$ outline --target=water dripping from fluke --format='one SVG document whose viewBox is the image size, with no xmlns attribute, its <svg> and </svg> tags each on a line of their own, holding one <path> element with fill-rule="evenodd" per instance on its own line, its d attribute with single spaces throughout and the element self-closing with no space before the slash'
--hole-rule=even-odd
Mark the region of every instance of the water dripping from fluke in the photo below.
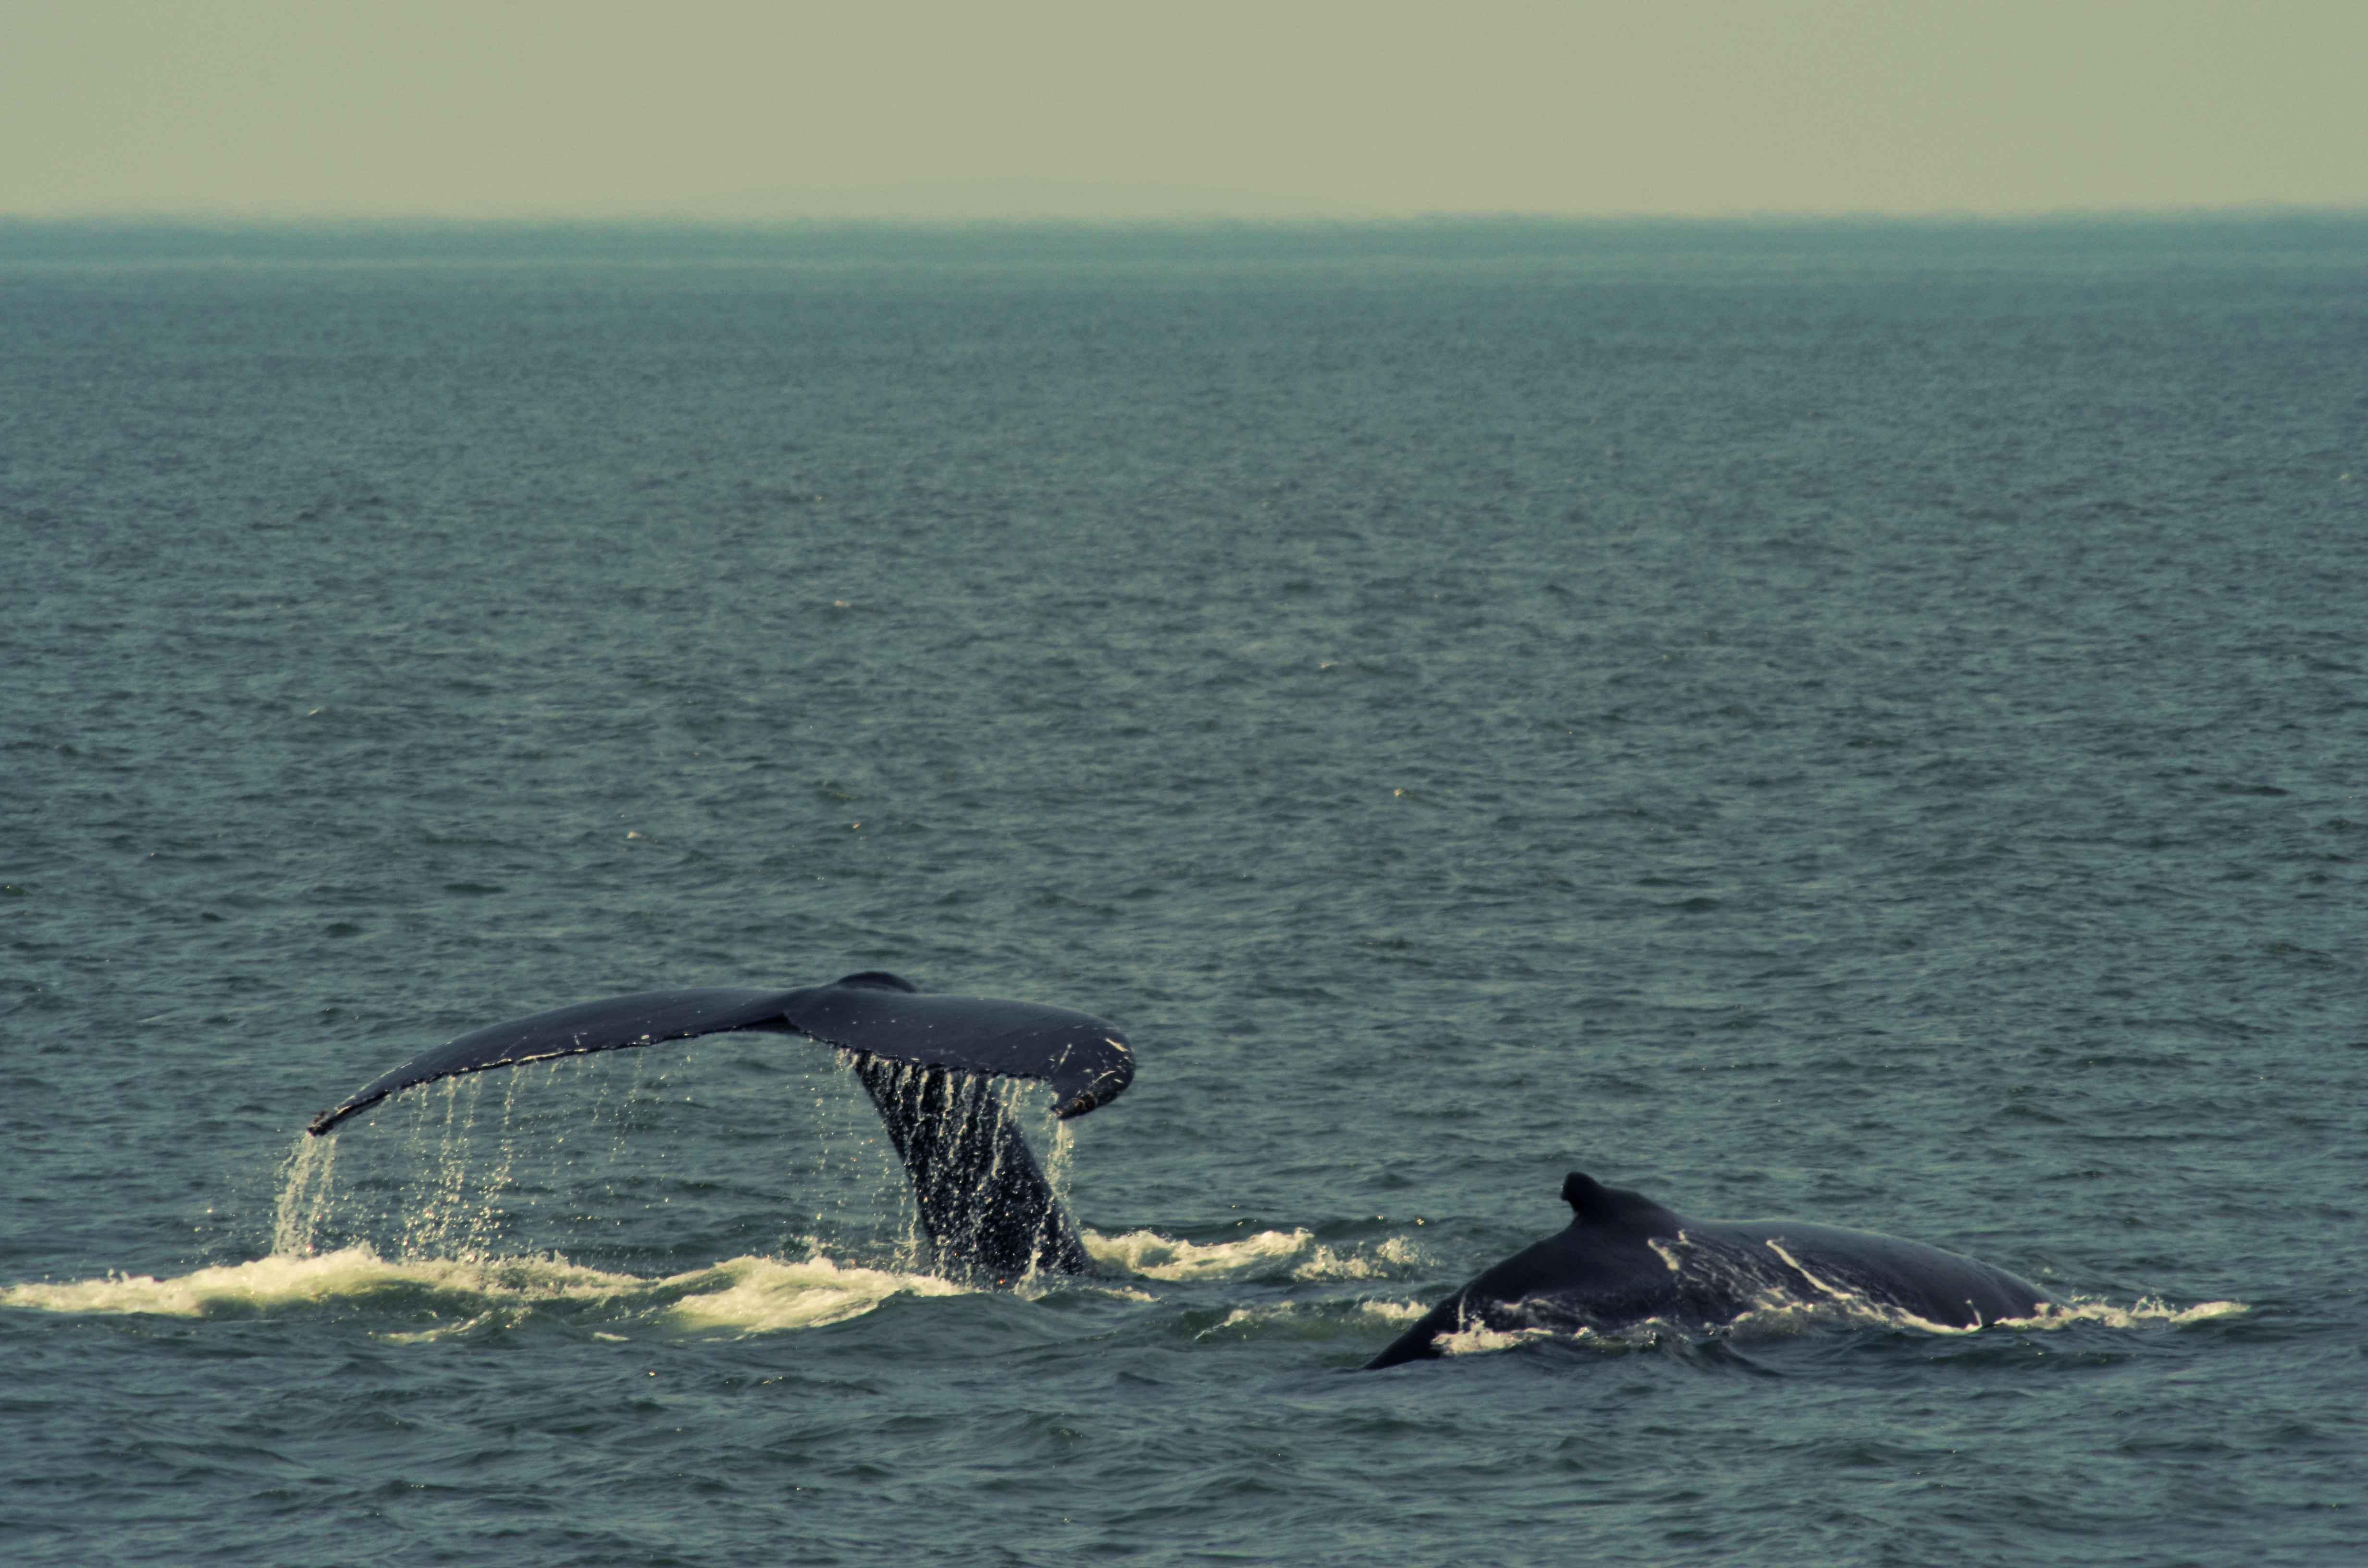
<svg viewBox="0 0 2368 1568">
<path fill-rule="evenodd" d="M 482 1073 L 708 1036 L 748 1032 L 797 1035 L 825 1046 L 866 1093 L 895 1153 L 917 1235 L 907 1239 L 902 1255 L 967 1288 L 1019 1289 L 1042 1277 L 1087 1272 L 1093 1263 L 1061 1197 L 1073 1142 L 1065 1122 L 1117 1098 L 1133 1077 L 1132 1051 L 1117 1028 L 1086 1014 L 1025 1002 L 926 994 L 894 975 L 868 971 L 824 986 L 778 993 L 718 989 L 645 993 L 564 1007 L 468 1033 L 377 1078 L 311 1123 L 307 1143 L 286 1166 L 274 1222 L 274 1254 L 313 1254 L 340 1229 L 336 1137 L 349 1119 L 393 1097 L 412 1106 L 404 1172 L 346 1184 L 356 1199 L 402 1195 L 395 1257 L 480 1261 L 498 1256 L 514 1238 L 513 1187 L 533 1162 L 518 1114 L 520 1085 L 513 1071 L 491 1129 L 480 1128 Z M 1021 1126 L 1031 1082 L 1054 1091 L 1049 1142 L 1057 1169 L 1048 1177 Z M 587 1119 L 613 1123 L 612 1157 L 621 1157 L 649 1069 L 638 1051 L 639 1069 L 615 1116 L 607 1116 L 605 1079 Z M 546 1163 L 583 1161 L 597 1131 L 564 1120 L 548 1138 Z M 472 1153 L 490 1138 L 499 1153 L 488 1162 Z"/>
</svg>

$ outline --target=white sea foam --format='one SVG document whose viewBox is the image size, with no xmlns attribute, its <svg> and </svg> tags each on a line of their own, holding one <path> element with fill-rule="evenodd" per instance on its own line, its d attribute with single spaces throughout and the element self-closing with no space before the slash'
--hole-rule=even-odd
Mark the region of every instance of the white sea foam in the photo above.
<svg viewBox="0 0 2368 1568">
<path fill-rule="evenodd" d="M 260 1311 L 367 1297 L 400 1289 L 420 1289 L 505 1302 L 595 1299 L 634 1291 L 645 1283 L 632 1277 L 580 1267 L 558 1257 L 488 1261 L 431 1258 L 389 1261 L 367 1247 L 354 1246 L 325 1253 L 297 1256 L 276 1255 L 241 1264 L 211 1267 L 171 1278 L 122 1274 L 63 1283 L 31 1283 L 0 1289 L 0 1305 L 66 1312 L 98 1312 L 196 1316 L 228 1311 Z"/>
<path fill-rule="evenodd" d="M 1349 1280 L 1395 1278 L 1417 1271 L 1425 1260 L 1410 1237 L 1390 1237 L 1370 1252 L 1342 1252 L 1319 1244 L 1292 1271 L 1292 1278 L 1304 1281 Z"/>
<path fill-rule="evenodd" d="M 1109 1237 L 1089 1230 L 1082 1235 L 1089 1255 L 1096 1263 L 1142 1277 L 1177 1281 L 1230 1278 L 1252 1272 L 1272 1271 L 1276 1266 L 1298 1257 L 1313 1244 L 1312 1233 L 1303 1228 L 1287 1232 L 1265 1231 L 1230 1242 L 1201 1244 L 1164 1236 L 1145 1229 Z"/>
<path fill-rule="evenodd" d="M 1198 1332 L 1194 1338 L 1204 1340 L 1225 1334 L 1231 1330 L 1248 1328 L 1262 1318 L 1270 1319 L 1288 1312 L 1290 1304 L 1286 1302 L 1262 1309 L 1235 1308 L 1217 1324 Z"/>
<path fill-rule="evenodd" d="M 680 1275 L 652 1278 L 579 1267 L 560 1256 L 503 1259 L 384 1258 L 365 1246 L 319 1254 L 273 1256 L 165 1278 L 120 1274 L 71 1282 L 26 1284 L 0 1289 L 0 1307 L 74 1313 L 147 1314 L 193 1317 L 357 1301 L 400 1290 L 423 1290 L 453 1299 L 470 1316 L 418 1333 L 390 1335 L 399 1342 L 465 1334 L 496 1313 L 513 1317 L 540 1304 L 610 1301 L 629 1312 L 647 1312 L 681 1327 L 763 1333 L 810 1327 L 859 1316 L 897 1294 L 938 1296 L 962 1293 L 962 1288 L 943 1278 L 839 1265 L 821 1256 L 799 1262 L 746 1256 Z"/>
<path fill-rule="evenodd" d="M 1282 1273 L 1293 1280 L 1312 1282 L 1393 1278 L 1416 1270 L 1424 1260 L 1411 1239 L 1392 1236 L 1369 1252 L 1338 1249 L 1315 1242 L 1309 1230 L 1298 1228 L 1289 1231 L 1264 1231 L 1229 1242 L 1199 1244 L 1143 1230 L 1110 1237 L 1089 1230 L 1083 1234 L 1087 1251 L 1096 1263 L 1140 1277 L 1183 1282 Z"/>
<path fill-rule="evenodd" d="M 2088 1322 L 2115 1328 L 2129 1328 L 2165 1324 L 2180 1325 L 2241 1315 L 2250 1311 L 2248 1304 L 2231 1301 L 2213 1301 L 2182 1308 L 2174 1307 L 2156 1298 L 2144 1298 L 2127 1306 L 2117 1306 L 2101 1299 L 2076 1296 L 2068 1303 L 2044 1303 L 2040 1313 L 2031 1319 L 2010 1320 L 2012 1326 L 2061 1327 Z"/>
<path fill-rule="evenodd" d="M 1942 1335 L 1968 1335 L 1998 1329 L 2059 1330 L 2084 1324 L 2123 1329 L 2187 1324 L 2242 1314 L 2250 1309 L 2243 1302 L 2218 1301 L 2178 1308 L 2150 1297 L 2123 1306 L 2096 1298 L 2078 1297 L 2067 1302 L 2042 1302 L 2037 1312 L 2026 1317 L 1999 1319 L 1970 1326 L 1932 1321 L 1899 1308 L 1843 1291 L 1828 1301 L 1811 1302 L 1787 1299 L 1764 1299 L 1736 1323 L 1737 1327 L 1765 1329 L 1816 1321 L 1871 1324 Z M 1811 1277 L 1821 1289 L 1833 1288 Z"/>
<path fill-rule="evenodd" d="M 1352 1303 L 1278 1301 L 1232 1308 L 1223 1319 L 1194 1334 L 1197 1340 L 1257 1337 L 1270 1330 L 1299 1337 L 1332 1338 L 1344 1308 L 1395 1324 L 1414 1321 L 1429 1309 L 1422 1303 L 1364 1300 Z"/>
<path fill-rule="evenodd" d="M 1494 1352 L 1508 1349 L 1526 1342 L 1554 1336 L 1554 1331 L 1543 1327 L 1531 1327 L 1513 1330 L 1497 1330 L 1476 1325 L 1471 1328 L 1440 1335 L 1431 1342 L 1441 1354 L 1454 1356 Z M 1588 1337 L 1582 1329 L 1577 1337 Z"/>
<path fill-rule="evenodd" d="M 1719 1331 L 1754 1335 L 1797 1331 L 1816 1324 L 1873 1325 L 1908 1329 L 1938 1335 L 1962 1336 L 1999 1330 L 2060 1330 L 2086 1323 L 2122 1330 L 2188 1324 L 2239 1315 L 2250 1310 L 2245 1303 L 2219 1300 L 2180 1308 L 2150 1297 L 2124 1306 L 2092 1298 L 2076 1298 L 2068 1303 L 2044 1303 L 2033 1316 L 1968 1327 L 1934 1322 L 1846 1291 L 1833 1299 L 1815 1301 L 1770 1294 Z M 1646 1319 L 1607 1331 L 1532 1326 L 1501 1331 L 1477 1325 L 1439 1335 L 1434 1344 L 1446 1355 L 1464 1355 L 1505 1350 L 1531 1340 L 1556 1337 L 1614 1347 L 1647 1345 L 1671 1333 L 1692 1338 L 1701 1332 L 1656 1319 Z"/>
<path fill-rule="evenodd" d="M 1360 1302 L 1359 1307 L 1361 1312 L 1395 1324 L 1410 1324 L 1424 1315 L 1429 1310 L 1428 1303 L 1417 1301 L 1397 1301 L 1368 1300 Z"/>
<path fill-rule="evenodd" d="M 772 1258 L 739 1257 L 694 1277 L 692 1292 L 673 1302 L 666 1314 L 672 1321 L 689 1327 L 762 1333 L 814 1327 L 862 1315 L 896 1295 L 943 1296 L 965 1293 L 962 1287 L 941 1278 L 841 1266 L 821 1257 L 792 1263 Z M 699 1289 L 713 1282 L 721 1289 Z"/>
</svg>

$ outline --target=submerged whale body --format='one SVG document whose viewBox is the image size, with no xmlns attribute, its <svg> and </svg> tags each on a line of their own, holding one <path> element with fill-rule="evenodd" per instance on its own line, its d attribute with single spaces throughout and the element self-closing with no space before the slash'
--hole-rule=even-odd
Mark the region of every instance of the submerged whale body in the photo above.
<svg viewBox="0 0 2368 1568">
<path fill-rule="evenodd" d="M 1962 1328 L 2034 1314 L 2045 1299 L 2035 1286 L 1992 1266 L 1923 1244 L 1843 1228 L 1781 1221 L 1735 1222 L 1690 1221 L 1637 1192 L 1608 1187 L 1573 1171 L 1561 1190 L 1575 1214 L 1570 1226 L 1486 1270 L 1440 1302 L 1367 1365 L 1373 1369 L 1440 1355 L 1440 1336 L 1470 1330 L 1609 1330 L 1656 1319 L 1695 1329 L 1726 1324 L 1752 1308 L 1764 1305 L 1834 1303 L 1896 1312 L 1929 1325 Z"/>
<path fill-rule="evenodd" d="M 1090 1266 L 1076 1228 L 1058 1201 L 991 1078 L 1042 1080 L 1054 1091 L 1057 1116 L 1073 1119 L 1118 1097 L 1133 1076 L 1132 1050 L 1117 1028 L 1089 1015 L 1032 1003 L 926 994 L 894 974 L 868 971 L 820 986 L 782 991 L 718 988 L 647 992 L 566 1006 L 471 1031 L 376 1078 L 309 1124 L 316 1137 L 401 1090 L 462 1074 L 724 1032 L 751 1030 L 798 1035 L 845 1052 L 881 1115 L 910 1181 L 940 1270 L 966 1280 L 1007 1285 L 1040 1271 L 1083 1272 Z"/>
</svg>

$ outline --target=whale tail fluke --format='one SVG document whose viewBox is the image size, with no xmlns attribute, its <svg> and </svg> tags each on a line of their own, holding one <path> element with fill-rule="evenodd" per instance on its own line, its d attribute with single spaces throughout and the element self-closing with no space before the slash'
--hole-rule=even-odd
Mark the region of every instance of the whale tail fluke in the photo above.
<svg viewBox="0 0 2368 1568">
<path fill-rule="evenodd" d="M 786 991 L 715 988 L 642 993 L 563 1007 L 474 1030 L 379 1076 L 309 1124 L 316 1137 L 401 1090 L 456 1075 L 534 1062 L 741 1030 L 794 1034 L 847 1052 L 881 1116 L 905 1169 L 943 1271 L 966 1278 L 1008 1285 L 1039 1271 L 1083 1272 L 1088 1266 L 1083 1246 L 993 1079 L 1018 1078 L 1044 1082 L 1054 1093 L 1057 1116 L 1073 1119 L 1117 1097 L 1133 1079 L 1133 1054 L 1122 1034 L 1101 1018 L 1039 1004 L 926 994 L 897 975 L 875 971 L 848 975 L 827 985 Z"/>
</svg>

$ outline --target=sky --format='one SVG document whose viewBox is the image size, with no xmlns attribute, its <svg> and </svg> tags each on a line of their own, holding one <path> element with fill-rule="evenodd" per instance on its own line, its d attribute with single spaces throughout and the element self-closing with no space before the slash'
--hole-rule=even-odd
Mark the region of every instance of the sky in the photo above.
<svg viewBox="0 0 2368 1568">
<path fill-rule="evenodd" d="M 0 215 L 335 218 L 935 216 L 2007 214 L 2296 205 L 2368 209 L 2368 0 L 1710 0 L 1171 3 L 675 0 L 665 6 L 590 0 L 0 0 Z"/>
</svg>

